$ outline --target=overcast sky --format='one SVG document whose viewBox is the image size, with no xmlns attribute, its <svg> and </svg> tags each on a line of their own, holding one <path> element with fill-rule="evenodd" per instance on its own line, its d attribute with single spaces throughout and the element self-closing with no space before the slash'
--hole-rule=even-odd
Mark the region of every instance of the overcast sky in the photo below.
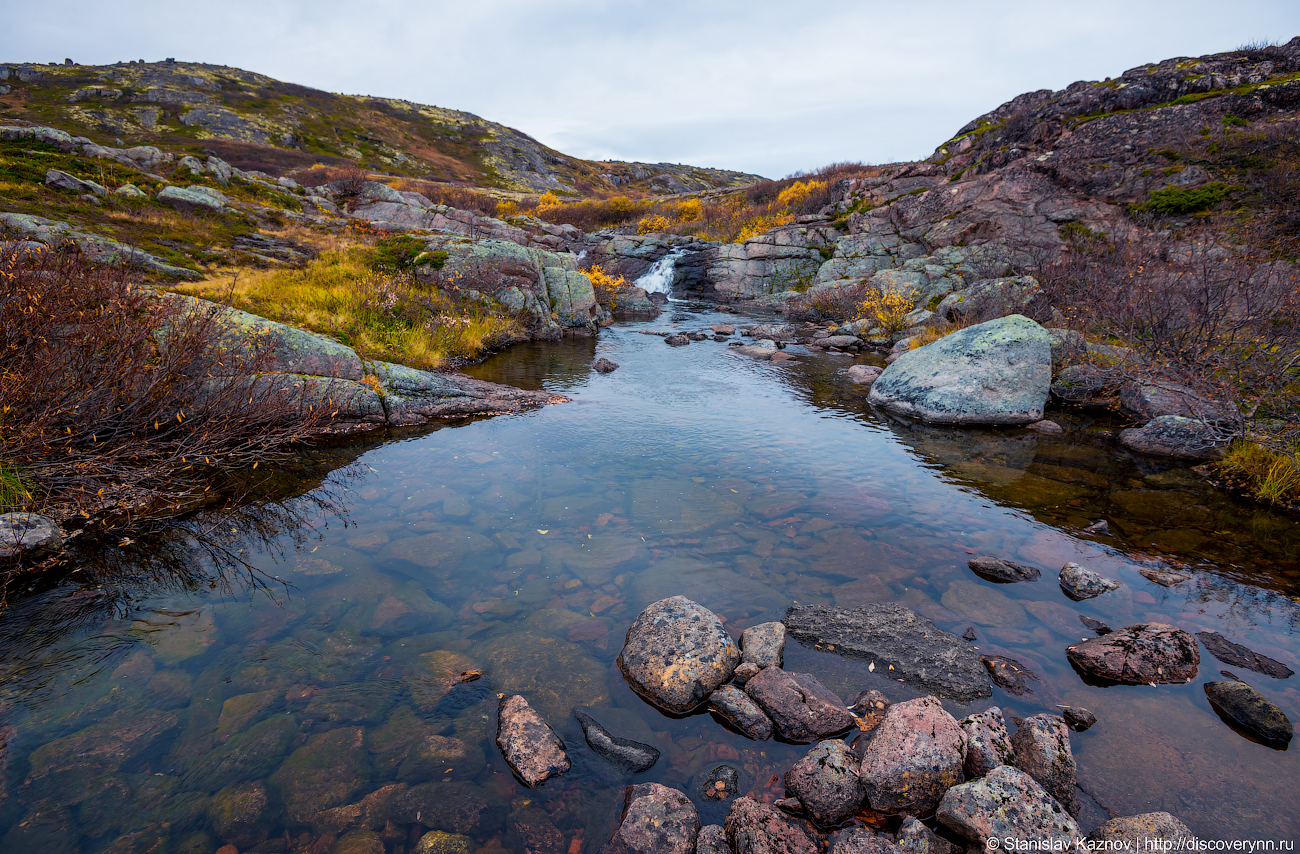
<svg viewBox="0 0 1300 854">
<path fill-rule="evenodd" d="M 185 0 L 45 0 L 2 14 L 0 61 L 60 61 L 67 56 L 84 65 L 166 57 L 233 66 L 329 91 L 394 97 L 468 111 L 518 129 L 563 152 L 584 158 L 683 163 L 737 169 L 775 178 L 839 161 L 885 162 L 923 157 L 970 120 L 1022 92 L 1112 76 L 1149 61 L 1224 51 L 1255 40 L 1286 41 L 1300 33 L 1300 0 L 1089 0 L 1079 3 L 966 0 L 879 0 L 796 2 L 522 0 L 224 0 L 216 3 Z"/>
</svg>

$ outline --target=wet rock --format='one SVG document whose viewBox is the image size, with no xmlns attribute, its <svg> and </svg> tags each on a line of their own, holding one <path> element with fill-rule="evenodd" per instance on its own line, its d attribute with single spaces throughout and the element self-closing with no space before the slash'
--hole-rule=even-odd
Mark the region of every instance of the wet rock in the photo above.
<svg viewBox="0 0 1300 854">
<path fill-rule="evenodd" d="M 868 802 L 873 809 L 884 812 L 903 812 L 916 815 L 931 812 L 946 790 L 962 781 L 967 742 L 966 735 L 962 728 L 934 697 L 926 697 L 892 705 L 867 748 L 861 764 L 861 778 Z"/>
<path fill-rule="evenodd" d="M 903 854 L 958 854 L 956 846 L 939 836 L 914 817 L 907 816 L 898 832 L 896 845 Z"/>
<path fill-rule="evenodd" d="M 474 651 L 483 661 L 494 688 L 499 692 L 524 694 L 536 710 L 548 719 L 561 720 L 568 717 L 576 704 L 599 705 L 608 701 L 607 669 L 586 653 L 581 645 L 529 632 L 516 632 L 476 644 Z"/>
<path fill-rule="evenodd" d="M 619 365 L 608 359 L 604 358 L 599 358 L 592 363 L 592 369 L 599 373 L 605 374 L 610 373 L 617 369 Z"/>
<path fill-rule="evenodd" d="M 413 850 L 413 854 L 471 854 L 476 848 L 474 840 L 470 837 L 460 834 L 449 833 L 442 831 L 430 831 L 421 836 Z"/>
<path fill-rule="evenodd" d="M 818 824 L 825 826 L 837 825 L 855 813 L 862 803 L 864 791 L 859 775 L 859 759 L 844 742 L 836 740 L 821 741 L 793 766 L 784 776 L 785 786 L 799 801 L 808 815 Z"/>
<path fill-rule="evenodd" d="M 1069 851 L 1079 830 L 1075 821 L 1057 801 L 1026 773 L 1009 765 L 1002 765 L 993 769 L 983 778 L 953 787 L 944 795 L 937 808 L 938 821 L 981 849 L 988 838 L 1049 841 L 1060 846 L 1058 850 Z"/>
<path fill-rule="evenodd" d="M 517 841 L 513 849 L 523 854 L 561 854 L 564 850 L 564 837 L 545 811 L 535 806 L 524 806 L 517 800 L 514 808 L 506 821 Z M 525 799 L 522 804 L 529 804 Z"/>
<path fill-rule="evenodd" d="M 1034 683 L 1041 684 L 1041 679 L 1025 664 L 1014 658 L 1003 656 L 982 656 L 981 660 L 988 672 L 993 682 L 1013 696 L 1022 696 L 1034 694 Z"/>
<path fill-rule="evenodd" d="M 1033 430 L 1040 433 L 1051 435 L 1056 435 L 1063 434 L 1064 431 L 1060 424 L 1051 420 L 1044 419 L 1036 422 L 1025 425 L 1026 429 Z"/>
<path fill-rule="evenodd" d="M 876 833 L 868 828 L 862 827 L 855 827 L 847 830 L 838 835 L 831 850 L 831 854 L 896 854 L 900 849 L 887 835 Z"/>
<path fill-rule="evenodd" d="M 57 798 L 61 803 L 76 803 L 96 791 L 99 777 L 121 770 L 134 770 L 133 765 L 165 743 L 177 730 L 177 716 L 171 712 L 148 711 L 132 715 L 122 715 L 44 744 L 34 750 L 29 757 L 30 771 L 23 786 L 39 799 Z"/>
<path fill-rule="evenodd" d="M 373 724 L 382 721 L 394 703 L 391 687 L 383 683 L 362 682 L 322 689 L 314 694 L 302 714 L 305 718 L 334 722 L 360 722 Z M 223 720 L 226 715 L 223 708 Z"/>
<path fill-rule="evenodd" d="M 375 831 L 358 829 L 346 833 L 336 841 L 330 849 L 330 854 L 384 854 L 385 849 L 383 841 Z"/>
<path fill-rule="evenodd" d="M 732 854 L 731 848 L 727 838 L 725 829 L 719 825 L 707 825 L 701 828 L 697 837 L 695 854 Z"/>
<path fill-rule="evenodd" d="M 969 778 L 982 777 L 998 765 L 1007 764 L 1011 761 L 1012 745 L 1001 708 L 994 706 L 984 711 L 961 719 L 960 725 L 967 737 L 967 744 L 963 767 Z"/>
<path fill-rule="evenodd" d="M 1177 846 L 1194 838 L 1192 832 L 1179 820 L 1166 811 L 1114 818 L 1097 827 L 1088 834 L 1086 839 L 1091 842 L 1117 843 L 1107 847 L 1112 850 L 1136 851 L 1149 850 L 1154 839 Z M 1161 847 L 1154 850 L 1174 850 Z"/>
<path fill-rule="evenodd" d="M 1122 583 L 1105 577 L 1076 563 L 1070 562 L 1064 565 L 1059 574 L 1059 582 L 1062 589 L 1072 600 L 1079 601 L 1092 598 L 1120 587 Z"/>
<path fill-rule="evenodd" d="M 319 833 L 341 834 L 356 828 L 383 829 L 388 822 L 395 799 L 409 788 L 403 783 L 394 783 L 382 787 L 368 794 L 358 802 L 325 810 L 315 816 L 312 821 L 312 829 Z"/>
<path fill-rule="evenodd" d="M 991 695 L 991 688 L 978 654 L 957 636 L 939 629 L 929 620 L 900 605 L 875 602 L 848 609 L 799 605 L 789 609 L 784 620 L 789 633 L 800 641 L 833 648 L 836 654 L 873 662 L 878 671 L 888 672 L 913 686 L 959 702 L 967 702 Z"/>
<path fill-rule="evenodd" d="M 1023 606 L 1000 591 L 983 584 L 965 579 L 958 579 L 950 583 L 940 600 L 944 606 L 979 624 L 987 626 L 1012 627 L 1023 625 L 1028 619 Z"/>
<path fill-rule="evenodd" d="M 625 802 L 620 826 L 608 843 L 600 849 L 601 854 L 693 854 L 701 824 L 696 808 L 683 792 L 655 783 L 644 783 L 628 787 L 625 792 Z"/>
<path fill-rule="evenodd" d="M 771 359 L 778 351 L 778 345 L 773 341 L 764 339 L 755 341 L 749 344 L 740 344 L 734 341 L 730 346 L 728 352 L 759 360 Z"/>
<path fill-rule="evenodd" d="M 1085 731 L 1097 723 L 1097 717 L 1088 710 L 1080 707 L 1062 706 L 1061 711 L 1062 716 L 1071 729 L 1077 732 Z"/>
<path fill-rule="evenodd" d="M 783 660 L 783 655 L 786 637 L 786 626 L 780 622 L 768 622 L 744 628 L 740 642 L 741 658 L 742 663 L 754 663 L 760 668 L 772 666 L 781 667 Z"/>
<path fill-rule="evenodd" d="M 229 739 L 225 744 L 203 754 L 184 776 L 187 786 L 211 791 L 223 788 L 244 780 L 261 778 L 277 768 L 298 731 L 298 725 L 292 717 L 278 714 Z"/>
<path fill-rule="evenodd" d="M 368 633 L 385 638 L 391 638 L 418 633 L 429 633 L 447 628 L 455 617 L 445 604 L 435 601 L 415 585 L 407 585 L 385 594 L 374 609 Z"/>
<path fill-rule="evenodd" d="M 1067 725 L 1062 717 L 1049 714 L 1039 714 L 1022 720 L 1011 738 L 1014 765 L 1031 776 L 1073 816 L 1077 817 L 1080 807 L 1076 792 L 1077 766 L 1072 753 Z"/>
<path fill-rule="evenodd" d="M 733 685 L 728 685 L 720 688 L 711 695 L 708 702 L 708 708 L 748 737 L 755 740 L 766 740 L 773 735 L 773 723 L 759 706 L 746 692 Z"/>
<path fill-rule="evenodd" d="M 1123 429 L 1120 434 L 1120 442 L 1125 448 L 1146 455 L 1191 460 L 1214 460 L 1222 457 L 1224 448 L 1229 442 L 1228 431 L 1202 421 L 1174 415 L 1156 417 L 1143 427 Z"/>
<path fill-rule="evenodd" d="M 743 687 L 749 679 L 758 674 L 762 668 L 756 664 L 743 662 L 737 667 L 733 674 L 733 683 L 739 686 Z"/>
<path fill-rule="evenodd" d="M 360 727 L 345 727 L 310 736 L 304 745 L 293 752 L 268 780 L 282 793 L 288 818 L 296 824 L 307 824 L 318 812 L 347 803 L 369 781 L 370 771 L 367 753 L 364 746 L 364 729 Z"/>
<path fill-rule="evenodd" d="M 1111 633 L 1113 630 L 1109 625 L 1102 621 L 1083 615 L 1079 615 L 1079 619 L 1083 626 L 1099 636 Z"/>
<path fill-rule="evenodd" d="M 689 712 L 707 700 L 717 688 L 729 681 L 736 666 L 740 661 L 740 652 L 714 613 L 683 596 L 674 596 L 654 603 L 643 610 L 629 629 L 617 662 L 623 675 L 637 692 L 662 708 L 675 713 Z"/>
<path fill-rule="evenodd" d="M 1295 672 L 1282 663 L 1228 640 L 1216 632 L 1203 631 L 1196 633 L 1196 637 L 1201 641 L 1214 657 L 1223 663 L 1240 667 L 1276 678 L 1288 678 Z"/>
<path fill-rule="evenodd" d="M 240 849 L 247 849 L 259 845 L 269 837 L 280 812 L 278 805 L 273 802 L 264 783 L 260 781 L 237 784 L 217 792 L 208 803 L 207 814 L 212 827 L 221 841 Z"/>
<path fill-rule="evenodd" d="M 550 777 L 565 773 L 571 766 L 562 741 L 544 720 L 533 710 L 522 696 L 512 695 L 503 698 L 499 706 L 496 742 L 503 756 L 514 772 L 530 787 L 535 787 Z"/>
<path fill-rule="evenodd" d="M 1093 534 L 1107 536 L 1111 534 L 1110 526 L 1108 520 L 1102 519 L 1084 528 L 1083 533 Z"/>
<path fill-rule="evenodd" d="M 465 674 L 480 672 L 477 661 L 459 652 L 447 650 L 435 650 L 419 656 L 407 675 L 413 700 L 421 711 L 430 712 L 459 685 L 466 684 Z"/>
<path fill-rule="evenodd" d="M 1211 704 L 1219 715 L 1270 746 L 1285 748 L 1293 738 L 1293 723 L 1282 710 L 1246 683 L 1238 681 L 1206 682 L 1204 689 Z"/>
<path fill-rule="evenodd" d="M 746 796 L 736 799 L 732 804 L 724 825 L 733 854 L 820 854 L 817 838 L 809 823 L 785 815 L 771 806 L 756 801 Z"/>
<path fill-rule="evenodd" d="M 664 342 L 670 346 L 676 347 L 685 346 L 690 343 L 690 339 L 685 333 L 676 333 L 678 334 L 669 335 L 664 338 Z"/>
<path fill-rule="evenodd" d="M 1095 678 L 1130 684 L 1161 683 L 1180 683 L 1192 680 L 1198 671 L 1200 659 L 1197 643 L 1190 634 L 1174 626 L 1160 623 L 1143 623 L 1122 628 L 1104 636 L 1090 639 L 1067 647 L 1067 658 L 1078 669 Z"/>
<path fill-rule="evenodd" d="M 463 781 L 424 783 L 402 791 L 393 798 L 389 818 L 400 824 L 418 823 L 428 828 L 457 834 L 474 834 L 490 823 L 493 807 L 481 787 Z"/>
<path fill-rule="evenodd" d="M 848 368 L 847 373 L 848 378 L 856 384 L 871 386 L 880 376 L 883 372 L 882 368 L 876 366 L 862 365 L 853 365 Z"/>
<path fill-rule="evenodd" d="M 1154 570 L 1143 569 L 1138 572 L 1149 580 L 1164 587 L 1172 587 L 1185 582 L 1191 578 L 1191 574 L 1174 572 L 1165 572 Z"/>
<path fill-rule="evenodd" d="M 17 512 L 0 514 L 0 558 L 7 558 L 19 555 L 29 558 L 38 558 L 56 552 L 62 547 L 63 539 L 62 531 L 54 521 L 39 514 Z"/>
<path fill-rule="evenodd" d="M 661 753 L 652 746 L 613 735 L 590 715 L 578 709 L 574 709 L 574 715 L 581 725 L 587 744 L 599 755 L 628 772 L 636 773 L 649 770 L 657 761 Z"/>
<path fill-rule="evenodd" d="M 990 556 L 980 556 L 968 561 L 968 567 L 981 578 L 998 583 L 1009 583 L 1037 580 L 1041 574 L 1040 570 L 1034 567 L 1004 559 Z"/>
<path fill-rule="evenodd" d="M 461 739 L 433 734 L 427 734 L 415 740 L 397 772 L 397 780 L 413 784 L 432 780 L 473 778 L 482 770 L 486 763 L 483 749 L 477 744 L 469 743 Z"/>
<path fill-rule="evenodd" d="M 858 728 L 864 732 L 869 732 L 875 729 L 883 719 L 891 704 L 888 698 L 878 690 L 870 689 L 860 693 L 854 700 L 850 710 L 859 717 Z"/>
<path fill-rule="evenodd" d="M 711 770 L 707 776 L 701 788 L 701 795 L 710 800 L 724 801 L 735 797 L 739 791 L 739 771 L 734 767 L 727 765 L 719 765 Z"/>
<path fill-rule="evenodd" d="M 842 700 L 809 674 L 788 673 L 776 667 L 767 667 L 746 683 L 745 691 L 763 710 L 772 721 L 778 733 L 786 740 L 797 743 L 806 743 L 842 732 L 854 723 Z"/>
</svg>

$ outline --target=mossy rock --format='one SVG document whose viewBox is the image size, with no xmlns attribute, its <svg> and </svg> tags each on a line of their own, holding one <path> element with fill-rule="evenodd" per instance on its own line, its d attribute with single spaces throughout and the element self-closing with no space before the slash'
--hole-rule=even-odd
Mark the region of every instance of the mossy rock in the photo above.
<svg viewBox="0 0 1300 854">
<path fill-rule="evenodd" d="M 504 635 L 487 641 L 474 650 L 487 663 L 494 690 L 508 694 L 522 694 L 535 709 L 554 726 L 569 716 L 575 705 L 599 705 L 608 701 L 607 668 L 590 657 L 576 644 L 531 632 Z"/>
</svg>

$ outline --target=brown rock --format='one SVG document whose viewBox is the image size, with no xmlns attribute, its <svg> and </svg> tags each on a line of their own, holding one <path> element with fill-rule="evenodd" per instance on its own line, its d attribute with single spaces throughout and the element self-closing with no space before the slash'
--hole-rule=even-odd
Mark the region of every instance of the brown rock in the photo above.
<svg viewBox="0 0 1300 854">
<path fill-rule="evenodd" d="M 655 783 L 644 783 L 627 787 L 625 791 L 625 804 L 619 828 L 609 842 L 601 848 L 601 854 L 693 854 L 701 824 L 696 808 L 683 792 Z"/>
<path fill-rule="evenodd" d="M 1200 658 L 1196 642 L 1190 634 L 1174 626 L 1161 623 L 1142 623 L 1120 629 L 1106 635 L 1067 646 L 1067 657 L 1075 667 L 1093 677 L 1127 684 L 1160 683 L 1180 683 L 1192 680 L 1198 671 Z"/>
<path fill-rule="evenodd" d="M 967 775 L 973 778 L 982 777 L 996 766 L 1009 763 L 1012 755 L 1012 746 L 1001 708 L 995 706 L 977 714 L 965 718 L 959 723 L 968 738 L 964 762 L 964 768 Z"/>
<path fill-rule="evenodd" d="M 775 667 L 767 667 L 746 683 L 745 691 L 763 710 L 772 721 L 782 737 L 796 743 L 805 743 L 830 736 L 843 731 L 854 723 L 843 701 L 809 674 L 792 674 Z"/>
<path fill-rule="evenodd" d="M 571 766 L 562 741 L 545 721 L 528 704 L 522 696 L 511 695 L 503 698 L 499 704 L 496 742 L 506 762 L 527 786 L 534 787 L 551 777 L 565 773 Z"/>
<path fill-rule="evenodd" d="M 966 734 L 956 720 L 944 710 L 939 700 L 931 696 L 896 704 L 890 707 L 867 748 L 861 767 L 861 777 L 870 806 L 877 811 L 918 815 L 932 812 L 947 789 L 962 782 L 967 743 Z"/>
<path fill-rule="evenodd" d="M 808 823 L 786 815 L 774 808 L 745 796 L 733 801 L 724 825 L 733 854 L 820 854 L 816 834 Z"/>
<path fill-rule="evenodd" d="M 785 787 L 796 796 L 809 816 L 820 826 L 834 826 L 853 815 L 861 805 L 864 793 L 859 776 L 859 759 L 843 741 L 827 740 L 819 743 L 794 765 L 784 776 Z"/>
</svg>

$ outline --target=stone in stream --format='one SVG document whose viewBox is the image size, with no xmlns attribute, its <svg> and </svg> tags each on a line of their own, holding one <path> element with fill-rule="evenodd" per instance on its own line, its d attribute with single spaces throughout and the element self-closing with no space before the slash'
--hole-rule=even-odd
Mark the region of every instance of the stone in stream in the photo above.
<svg viewBox="0 0 1300 854">
<path fill-rule="evenodd" d="M 1169 813 L 1164 811 L 1131 816 L 1113 818 L 1093 829 L 1085 838 L 1090 842 L 1107 842 L 1109 850 L 1138 852 L 1144 850 L 1182 850 L 1178 848 L 1195 838 L 1192 832 L 1180 821 Z M 1151 844 L 1157 840 L 1166 843 L 1153 848 Z"/>
<path fill-rule="evenodd" d="M 773 735 L 773 725 L 771 720 L 746 692 L 733 685 L 726 685 L 715 691 L 708 701 L 708 709 L 717 714 L 749 738 L 756 740 L 766 740 Z"/>
<path fill-rule="evenodd" d="M 1288 678 L 1295 672 L 1282 663 L 1228 640 L 1216 632 L 1202 631 L 1196 633 L 1196 637 L 1201 641 L 1214 657 L 1223 663 L 1240 667 L 1276 678 Z"/>
<path fill-rule="evenodd" d="M 0 514 L 0 559 L 21 555 L 30 558 L 38 558 L 57 551 L 63 545 L 63 536 L 60 528 L 52 519 L 33 513 L 16 512 Z"/>
<path fill-rule="evenodd" d="M 592 368 L 597 372 L 604 374 L 611 373 L 619 367 L 619 364 L 605 358 L 599 358 L 592 363 Z"/>
<path fill-rule="evenodd" d="M 674 347 L 685 346 L 690 343 L 690 339 L 685 333 L 677 333 L 675 334 L 666 336 L 664 339 L 665 343 Z"/>
<path fill-rule="evenodd" d="M 1293 737 L 1293 724 L 1282 710 L 1246 683 L 1238 681 L 1208 682 L 1204 687 L 1211 705 L 1219 715 L 1268 745 L 1285 749 Z"/>
<path fill-rule="evenodd" d="M 746 683 L 745 691 L 763 710 L 772 721 L 778 733 L 787 740 L 796 743 L 806 743 L 842 732 L 852 726 L 853 719 L 842 700 L 810 674 L 789 673 L 776 667 L 767 667 Z"/>
<path fill-rule="evenodd" d="M 346 803 L 370 781 L 370 769 L 362 727 L 344 727 L 310 736 L 304 744 L 292 753 L 268 779 L 282 794 L 288 819 L 294 824 L 308 824 L 317 813 Z"/>
<path fill-rule="evenodd" d="M 979 556 L 968 561 L 968 566 L 974 573 L 987 580 L 997 583 L 1010 583 L 1037 580 L 1041 575 L 1040 570 L 1031 566 L 1000 558 L 989 556 Z"/>
<path fill-rule="evenodd" d="M 651 604 L 641 612 L 628 630 L 623 648 L 616 660 L 619 668 L 634 690 L 667 711 L 679 714 L 689 712 L 708 700 L 715 690 L 729 681 L 740 658 L 740 651 L 715 614 L 702 606 L 682 596 L 674 596 Z"/>
<path fill-rule="evenodd" d="M 837 825 L 857 812 L 863 800 L 864 792 L 859 774 L 859 759 L 842 740 L 827 740 L 819 743 L 795 764 L 784 776 L 785 787 L 799 800 L 808 816 L 817 824 L 828 827 Z"/>
<path fill-rule="evenodd" d="M 870 386 L 878 379 L 883 372 L 882 368 L 876 366 L 866 365 L 852 365 L 847 370 L 847 375 L 850 380 L 856 384 Z"/>
<path fill-rule="evenodd" d="M 1152 582 L 1164 587 L 1172 587 L 1187 581 L 1191 578 L 1191 574 L 1174 572 L 1166 572 L 1154 570 L 1143 569 L 1138 572 Z"/>
<path fill-rule="evenodd" d="M 506 762 L 521 780 L 529 787 L 535 787 L 551 777 L 565 773 L 571 766 L 561 739 L 521 695 L 510 695 L 502 698 L 499 708 L 496 742 Z"/>
<path fill-rule="evenodd" d="M 1128 684 L 1181 683 L 1194 679 L 1199 668 L 1200 656 L 1195 639 L 1187 632 L 1169 624 L 1151 622 L 1128 626 L 1101 637 L 1092 638 L 1067 647 L 1067 659 L 1078 669 L 1095 678 Z"/>
<path fill-rule="evenodd" d="M 872 809 L 882 812 L 901 812 L 914 815 L 926 814 L 932 811 L 946 790 L 962 781 L 967 744 L 966 733 L 935 697 L 930 696 L 891 705 L 867 747 L 862 760 L 860 772 L 867 800 Z"/>
<path fill-rule="evenodd" d="M 579 709 L 574 709 L 574 715 L 582 727 L 585 739 L 590 747 L 604 758 L 627 771 L 637 773 L 650 769 L 657 761 L 661 753 L 652 746 L 613 735 L 591 716 Z"/>
<path fill-rule="evenodd" d="M 1062 716 L 1071 729 L 1077 732 L 1085 731 L 1097 723 L 1097 717 L 1088 710 L 1080 707 L 1060 706 Z"/>
<path fill-rule="evenodd" d="M 1007 764 L 1011 761 L 1012 745 L 1001 708 L 994 706 L 984 711 L 962 719 L 959 724 L 967 736 L 967 745 L 963 765 L 966 774 L 973 778 L 982 777 L 998 765 Z"/>
<path fill-rule="evenodd" d="M 899 847 L 885 834 L 877 833 L 868 828 L 862 827 L 854 827 L 841 832 L 836 838 L 829 854 L 897 854 Z"/>
<path fill-rule="evenodd" d="M 625 802 L 619 828 L 612 837 L 600 850 L 600 854 L 693 854 L 701 824 L 696 808 L 684 793 L 657 783 L 643 783 L 627 787 L 625 791 Z"/>
<path fill-rule="evenodd" d="M 743 688 L 748 680 L 759 673 L 763 669 L 756 664 L 742 661 L 737 667 L 733 674 L 733 683 Z"/>
<path fill-rule="evenodd" d="M 241 783 L 221 790 L 212 797 L 207 806 L 207 815 L 212 828 L 223 842 L 241 849 L 249 849 L 267 840 L 281 811 L 279 805 L 269 794 L 263 781 Z"/>
<path fill-rule="evenodd" d="M 950 788 L 939 803 L 936 812 L 939 822 L 979 848 L 990 838 L 1032 840 L 1055 847 L 1040 850 L 1070 851 L 1079 831 L 1078 825 L 1068 812 L 1029 775 L 1009 765 L 1002 765 L 995 768 L 982 778 Z"/>
<path fill-rule="evenodd" d="M 1050 388 L 1052 372 L 1050 335 L 1034 321 L 1017 314 L 968 327 L 927 345 L 901 354 L 872 385 L 869 402 L 896 414 L 918 418 L 926 423 L 943 424 L 1020 426 L 1042 420 Z"/>
<path fill-rule="evenodd" d="M 724 826 L 733 854 L 819 854 L 820 850 L 816 834 L 808 823 L 785 814 L 773 807 L 746 796 L 735 799 L 730 808 Z"/>
<path fill-rule="evenodd" d="M 1027 666 L 1015 658 L 1003 656 L 986 656 L 980 657 L 993 682 L 1013 696 L 1022 696 L 1034 694 L 1035 689 L 1031 683 L 1041 683 L 1041 679 Z"/>
<path fill-rule="evenodd" d="M 1092 598 L 1120 587 L 1122 583 L 1105 577 L 1076 563 L 1070 562 L 1064 565 L 1059 574 L 1059 582 L 1062 589 L 1072 600 L 1079 601 Z"/>
<path fill-rule="evenodd" d="M 871 602 L 852 608 L 837 608 L 813 605 L 797 605 L 788 609 L 784 621 L 789 633 L 798 640 L 831 649 L 838 655 L 874 662 L 876 669 L 915 687 L 961 703 L 992 695 L 991 687 L 978 653 L 959 637 L 940 629 L 929 620 L 900 605 L 881 602 Z"/>
<path fill-rule="evenodd" d="M 1083 626 L 1099 636 L 1108 634 L 1113 631 L 1109 625 L 1102 621 L 1083 615 L 1079 615 L 1079 619 Z"/>
<path fill-rule="evenodd" d="M 708 825 L 701 828 L 697 836 L 695 854 L 732 854 L 730 844 L 727 839 L 725 829 L 719 825 Z"/>
<path fill-rule="evenodd" d="M 1077 766 L 1072 753 L 1067 724 L 1061 716 L 1047 714 L 1038 714 L 1022 720 L 1011 738 L 1014 765 L 1031 776 L 1073 816 L 1077 817 L 1080 807 L 1076 792 Z"/>
<path fill-rule="evenodd" d="M 782 667 L 786 633 L 786 626 L 780 622 L 767 622 L 746 628 L 742 633 L 740 644 L 742 654 L 741 663 L 754 663 L 761 669 L 770 666 Z"/>
<path fill-rule="evenodd" d="M 442 831 L 429 831 L 421 836 L 411 854 L 471 854 L 476 848 L 474 840 L 470 837 L 460 834 L 453 834 Z M 330 854 L 340 854 L 331 848 Z M 380 852 L 384 848 L 381 841 Z"/>
<path fill-rule="evenodd" d="M 904 819 L 897 836 L 897 848 L 906 854 L 957 854 L 956 846 L 939 836 L 914 817 L 909 816 Z"/>
</svg>

